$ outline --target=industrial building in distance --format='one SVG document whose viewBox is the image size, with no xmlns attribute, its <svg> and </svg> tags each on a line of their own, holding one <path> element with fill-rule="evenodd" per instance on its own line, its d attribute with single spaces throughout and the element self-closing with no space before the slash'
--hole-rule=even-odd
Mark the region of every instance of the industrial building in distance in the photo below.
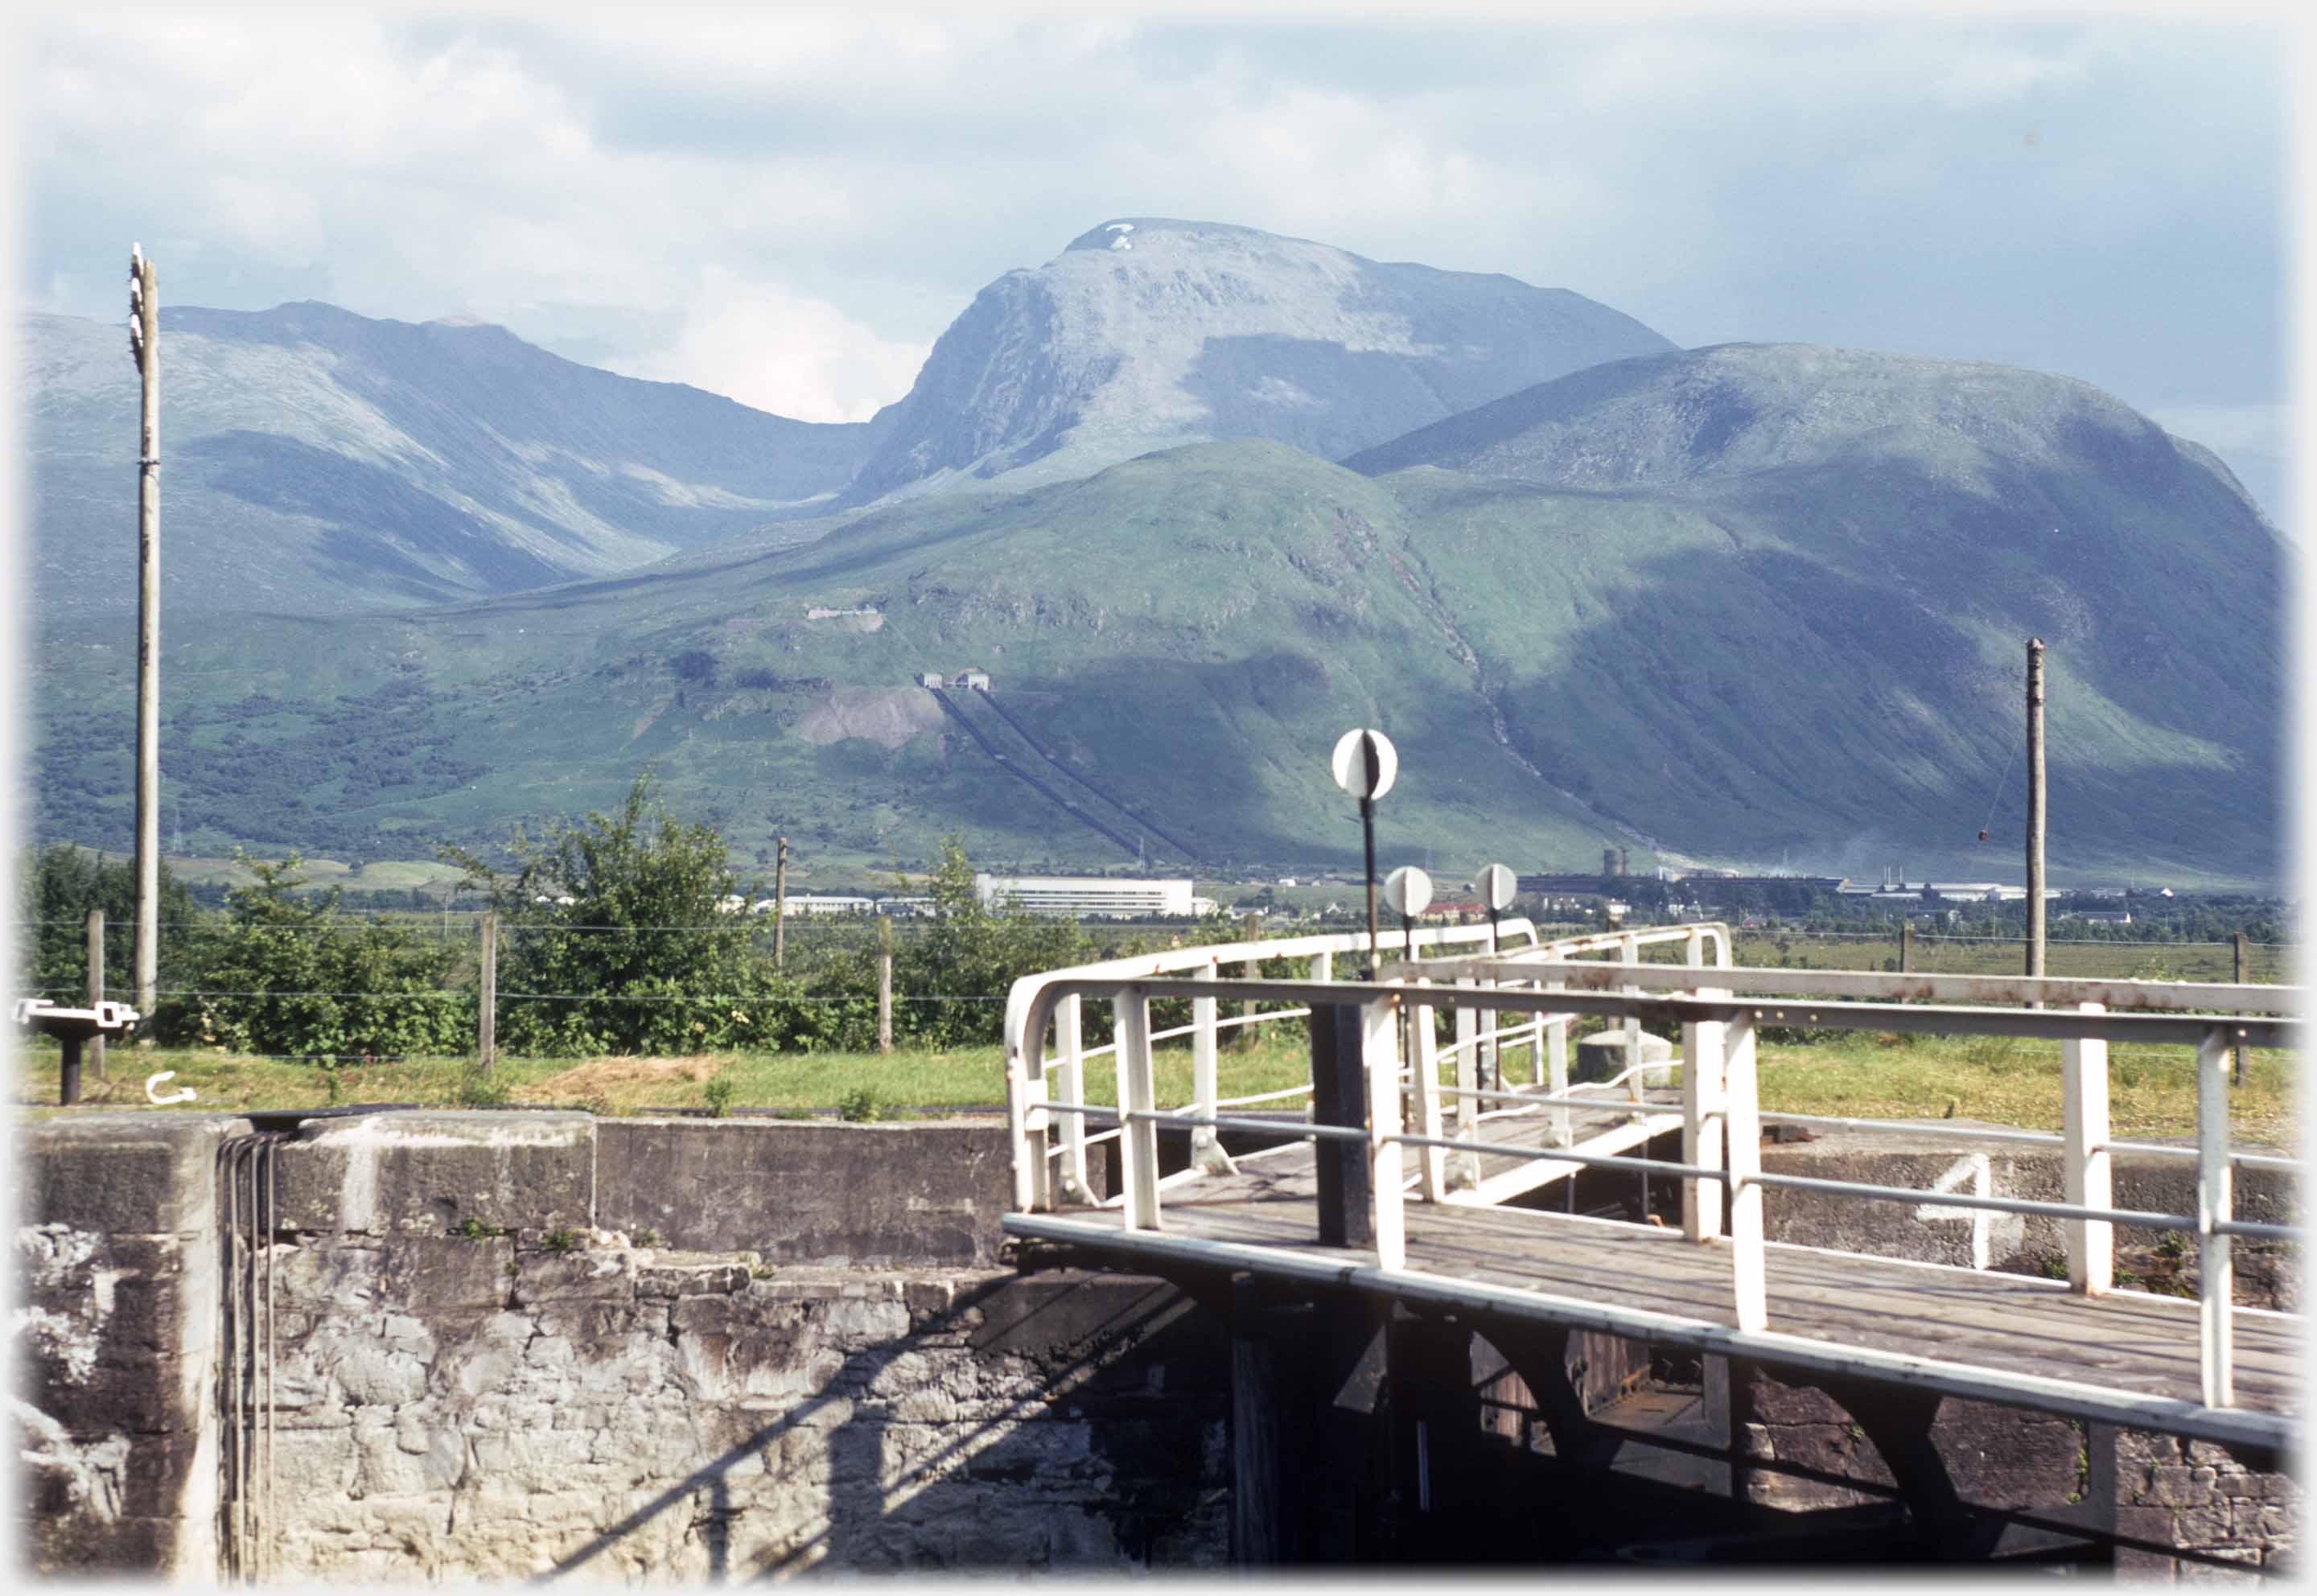
<svg viewBox="0 0 2317 1596">
<path fill-rule="evenodd" d="M 1213 899 L 1194 896 L 1192 879 L 1061 877 L 1004 877 L 978 872 L 974 878 L 975 891 L 984 907 L 993 909 L 1009 905 L 1030 913 L 1064 916 L 1103 916 L 1126 918 L 1148 916 L 1195 917 L 1213 912 Z"/>
</svg>

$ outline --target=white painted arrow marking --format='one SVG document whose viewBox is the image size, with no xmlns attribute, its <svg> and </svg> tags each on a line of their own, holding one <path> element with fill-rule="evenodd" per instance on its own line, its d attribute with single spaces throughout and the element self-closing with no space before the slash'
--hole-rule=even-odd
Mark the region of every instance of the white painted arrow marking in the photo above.
<svg viewBox="0 0 2317 1596">
<path fill-rule="evenodd" d="M 1990 1222 L 1993 1217 L 1990 1210 L 1946 1205 L 1922 1205 L 1916 1209 L 1918 1219 L 1928 1222 L 1969 1219 L 1972 1223 L 1972 1268 L 1983 1271 L 1990 1266 Z M 1971 1196 L 1983 1198 L 1990 1194 L 1990 1166 L 1986 1154 L 1976 1151 L 1959 1159 L 1928 1188 L 1933 1192 L 1957 1192 L 1968 1180 Z"/>
</svg>

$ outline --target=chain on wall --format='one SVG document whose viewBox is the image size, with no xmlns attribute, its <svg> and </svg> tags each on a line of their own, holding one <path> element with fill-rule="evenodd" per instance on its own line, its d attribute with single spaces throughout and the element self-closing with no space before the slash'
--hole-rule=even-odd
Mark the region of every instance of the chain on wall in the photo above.
<svg viewBox="0 0 2317 1596">
<path fill-rule="evenodd" d="M 219 1149 L 217 1166 L 221 1226 L 221 1280 L 217 1335 L 221 1483 L 219 1515 L 220 1575 L 252 1583 L 271 1571 L 272 1560 L 264 1532 L 274 1522 L 275 1292 L 278 1149 L 284 1137 L 274 1132 L 228 1137 Z"/>
</svg>

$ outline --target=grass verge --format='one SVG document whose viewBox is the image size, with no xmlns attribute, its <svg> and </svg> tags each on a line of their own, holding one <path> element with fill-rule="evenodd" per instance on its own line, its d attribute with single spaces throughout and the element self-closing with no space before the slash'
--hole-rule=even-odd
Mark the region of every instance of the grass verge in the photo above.
<svg viewBox="0 0 2317 1596">
<path fill-rule="evenodd" d="M 995 1047 L 941 1052 L 706 1055 L 689 1057 L 504 1058 L 479 1092 L 471 1059 L 443 1058 L 335 1067 L 212 1052 L 110 1049 L 107 1080 L 84 1072 L 84 1110 L 146 1108 L 145 1078 L 161 1069 L 175 1072 L 162 1090 L 194 1089 L 193 1111 L 318 1108 L 362 1102 L 399 1102 L 450 1108 L 483 1100 L 633 1114 L 678 1109 L 831 1110 L 849 1100 L 919 1112 L 999 1105 L 1006 1099 L 1001 1051 Z M 1908 1037 L 1896 1033 L 1856 1033 L 1829 1040 L 1763 1044 L 1759 1066 L 1765 1110 L 1884 1119 L 1962 1118 L 2056 1132 L 2061 1125 L 2059 1045 L 2020 1039 Z M 2118 1137 L 2187 1137 L 2196 1128 L 2192 1049 L 2116 1045 L 2110 1055 L 2111 1125 Z M 2232 1092 L 2232 1132 L 2240 1141 L 2292 1149 L 2298 1146 L 2297 1074 L 2286 1051 L 2254 1050 L 2244 1084 Z M 1220 1056 L 1221 1092 L 1227 1097 L 1284 1089 L 1309 1077 L 1302 1031 L 1284 1029 Z M 58 1056 L 53 1045 L 32 1044 L 17 1051 L 16 1101 L 34 1113 L 57 1111 Z M 1192 1066 L 1187 1047 L 1167 1046 L 1157 1054 L 1157 1100 L 1165 1106 L 1189 1101 Z M 1115 1067 L 1107 1054 L 1086 1062 L 1087 1098 L 1096 1103 L 1115 1103 Z M 1525 1051 L 1507 1051 L 1507 1077 L 1525 1082 L 1532 1073 Z"/>
</svg>

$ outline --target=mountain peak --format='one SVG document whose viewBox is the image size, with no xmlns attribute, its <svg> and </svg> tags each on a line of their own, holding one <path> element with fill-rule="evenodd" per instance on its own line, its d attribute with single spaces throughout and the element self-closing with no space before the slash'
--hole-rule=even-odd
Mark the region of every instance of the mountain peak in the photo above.
<svg viewBox="0 0 2317 1596">
<path fill-rule="evenodd" d="M 885 415 L 886 437 L 846 495 L 850 504 L 1001 476 L 1020 484 L 1078 477 L 1151 450 L 1223 438 L 1268 438 L 1332 459 L 1583 366 L 1673 347 L 1641 323 L 1565 290 L 1534 288 L 1511 278 L 1376 263 L 1327 245 L 1230 224 L 1133 216 L 1097 223 L 1042 267 L 1013 270 L 989 285 L 937 343 L 910 394 Z"/>
</svg>

